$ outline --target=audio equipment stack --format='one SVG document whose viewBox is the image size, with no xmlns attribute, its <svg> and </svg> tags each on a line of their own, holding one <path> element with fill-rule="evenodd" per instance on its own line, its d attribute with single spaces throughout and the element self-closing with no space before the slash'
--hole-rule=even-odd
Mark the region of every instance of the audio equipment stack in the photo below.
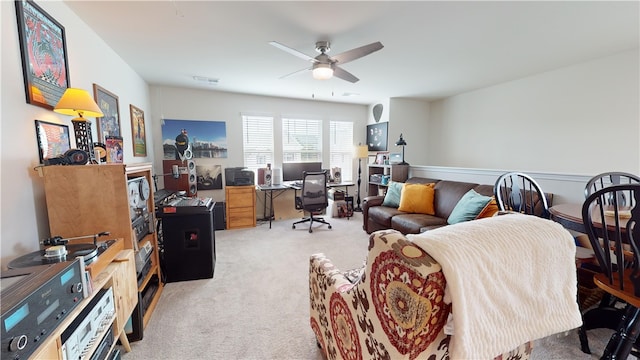
<svg viewBox="0 0 640 360">
<path fill-rule="evenodd" d="M 2 273 L 1 310 L 2 329 L 1 338 L 1 351 L 2 359 L 27 359 L 49 335 L 85 297 L 84 292 L 87 286 L 83 262 L 79 259 L 69 262 L 65 261 L 47 265 L 14 269 Z"/>
</svg>

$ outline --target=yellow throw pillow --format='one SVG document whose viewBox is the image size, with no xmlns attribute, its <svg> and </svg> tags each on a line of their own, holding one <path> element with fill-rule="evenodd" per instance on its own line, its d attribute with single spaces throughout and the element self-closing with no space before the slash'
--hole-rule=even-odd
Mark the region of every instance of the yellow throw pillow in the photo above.
<svg viewBox="0 0 640 360">
<path fill-rule="evenodd" d="M 435 192 L 433 184 L 404 184 L 402 191 L 398 210 L 405 212 L 426 214 L 431 215 L 435 215 L 434 202 L 434 198 Z"/>
<path fill-rule="evenodd" d="M 487 204 L 476 217 L 476 219 L 491 217 L 495 215 L 499 210 L 495 197 L 492 197 L 492 200 L 487 203 Z"/>
</svg>

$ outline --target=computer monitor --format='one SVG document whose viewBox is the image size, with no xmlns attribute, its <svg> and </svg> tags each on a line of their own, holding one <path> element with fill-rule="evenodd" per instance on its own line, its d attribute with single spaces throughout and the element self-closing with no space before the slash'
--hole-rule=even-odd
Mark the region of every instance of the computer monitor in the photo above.
<svg viewBox="0 0 640 360">
<path fill-rule="evenodd" d="M 291 162 L 287 163 L 282 163 L 282 171 L 283 181 L 297 181 L 303 179 L 303 172 L 318 172 L 322 171 L 322 162 Z"/>
</svg>

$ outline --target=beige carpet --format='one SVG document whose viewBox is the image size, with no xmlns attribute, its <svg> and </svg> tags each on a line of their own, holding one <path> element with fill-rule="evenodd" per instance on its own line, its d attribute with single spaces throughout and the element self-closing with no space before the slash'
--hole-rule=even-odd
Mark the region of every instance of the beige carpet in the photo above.
<svg viewBox="0 0 640 360">
<path fill-rule="evenodd" d="M 362 229 L 361 213 L 350 219 L 330 219 L 333 229 L 329 230 L 326 226 L 314 225 L 314 232 L 310 234 L 304 225 L 291 229 L 292 220 L 275 221 L 271 230 L 268 223 L 260 223 L 256 228 L 216 231 L 217 261 L 213 279 L 179 282 L 167 284 L 149 324 L 144 332 L 144 340 L 132 343 L 132 352 L 124 355 L 125 360 L 149 359 L 322 359 L 309 324 L 308 273 L 309 255 L 322 251 L 341 269 L 350 269 L 361 265 L 367 253 L 368 236 Z M 570 332 L 568 336 L 553 336 L 537 341 L 533 354 L 533 359 L 598 359 L 611 332 L 606 330 L 594 330 L 589 335 L 594 356 L 581 353 L 576 332 Z"/>
</svg>

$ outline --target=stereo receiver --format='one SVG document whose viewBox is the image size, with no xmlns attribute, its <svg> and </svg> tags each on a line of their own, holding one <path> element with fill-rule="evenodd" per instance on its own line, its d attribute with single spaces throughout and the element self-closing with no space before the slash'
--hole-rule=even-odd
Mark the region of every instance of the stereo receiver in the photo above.
<svg viewBox="0 0 640 360">
<path fill-rule="evenodd" d="M 1 313 L 2 330 L 1 335 L 1 355 L 2 359 L 16 358 L 27 359 L 84 298 L 83 291 L 85 287 L 84 262 L 79 259 L 75 260 L 31 267 L 12 269 L 6 272 L 2 272 Z"/>
</svg>

